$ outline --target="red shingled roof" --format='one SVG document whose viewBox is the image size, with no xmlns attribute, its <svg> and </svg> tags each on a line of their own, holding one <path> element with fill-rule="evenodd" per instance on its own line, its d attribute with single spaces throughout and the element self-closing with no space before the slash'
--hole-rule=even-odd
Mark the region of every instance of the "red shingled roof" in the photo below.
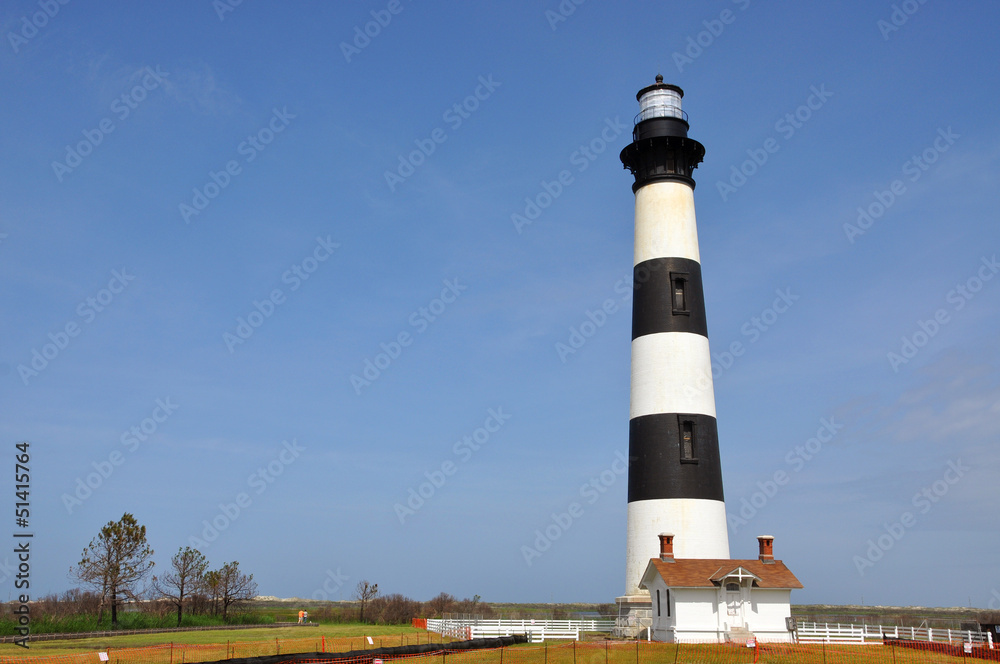
<svg viewBox="0 0 1000 664">
<path fill-rule="evenodd" d="M 781 588 L 796 589 L 804 587 L 781 560 L 776 560 L 772 563 L 765 563 L 757 559 L 742 560 L 734 559 L 677 559 L 673 562 L 663 562 L 658 557 L 649 561 L 669 587 L 711 587 L 718 586 L 720 581 L 740 567 L 757 577 L 753 586 L 761 588 Z M 649 572 L 648 566 L 643 580 Z"/>
</svg>

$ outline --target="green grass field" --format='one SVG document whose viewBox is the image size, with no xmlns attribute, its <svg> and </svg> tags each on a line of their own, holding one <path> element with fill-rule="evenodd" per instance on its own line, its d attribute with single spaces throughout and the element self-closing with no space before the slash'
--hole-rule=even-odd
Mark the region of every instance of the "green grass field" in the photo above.
<svg viewBox="0 0 1000 664">
<path fill-rule="evenodd" d="M 325 637 L 325 651 L 335 652 L 441 641 L 440 636 L 405 626 L 376 627 L 369 625 L 354 624 L 227 631 L 204 631 L 37 643 L 27 651 L 8 644 L 0 645 L 0 662 L 11 664 L 38 657 L 53 664 L 87 664 L 97 662 L 96 651 L 109 651 L 111 664 L 186 664 L 239 657 L 320 651 Z M 619 641 L 599 641 L 579 642 L 554 641 L 545 645 L 525 644 L 509 648 L 408 657 L 406 664 L 966 664 L 979 661 L 938 653 L 879 645 L 823 645 L 765 644 L 758 650 L 732 645 L 682 645 Z M 369 645 L 365 636 L 372 636 L 374 643 Z M 160 644 L 174 643 L 172 650 Z"/>
<path fill-rule="evenodd" d="M 436 642 L 440 640 L 439 635 L 412 628 L 408 625 L 385 626 L 359 624 L 322 624 L 315 626 L 294 626 L 274 628 L 231 630 L 212 630 L 129 635 L 124 636 L 42 641 L 29 643 L 29 648 L 25 649 L 10 643 L 0 644 L 0 657 L 34 657 L 73 654 L 142 647 L 164 644 L 215 644 L 255 642 L 274 644 L 275 640 L 309 640 L 320 641 L 324 636 L 328 643 L 335 643 L 339 646 L 343 640 L 350 639 L 353 644 L 342 649 L 400 645 L 427 642 L 428 638 Z M 364 636 L 372 636 L 376 643 L 372 646 L 366 645 Z"/>
<path fill-rule="evenodd" d="M 317 625 L 233 630 L 208 630 L 31 642 L 29 650 L 10 644 L 0 644 L 0 664 L 29 661 L 33 658 L 66 658 L 49 660 L 49 664 L 97 664 L 96 652 L 111 650 L 111 664 L 185 664 L 236 657 L 325 650 L 329 652 L 366 649 L 451 640 L 406 625 L 378 626 L 367 624 L 330 622 Z M 561 641 L 550 642 L 547 647 L 525 645 L 503 650 L 483 651 L 432 657 L 417 657 L 407 664 L 625 664 L 753 664 L 753 650 L 735 647 L 611 642 L 607 647 L 602 640 L 572 644 Z M 955 656 L 875 645 L 865 646 L 787 646 L 763 646 L 758 653 L 760 664 L 961 664 Z M 888 607 L 844 607 L 812 606 L 792 608 L 799 617 L 841 616 L 888 624 L 919 619 L 931 622 L 964 620 L 971 613 L 961 609 L 922 609 L 917 611 Z M 505 616 L 548 618 L 554 613 L 566 615 L 578 611 L 606 610 L 609 605 L 493 604 L 494 609 Z M 258 615 L 280 622 L 295 622 L 299 605 L 286 602 L 257 604 L 253 609 Z M 314 618 L 318 618 L 320 607 L 303 602 Z M 374 644 L 367 644 L 366 637 L 373 636 Z"/>
</svg>

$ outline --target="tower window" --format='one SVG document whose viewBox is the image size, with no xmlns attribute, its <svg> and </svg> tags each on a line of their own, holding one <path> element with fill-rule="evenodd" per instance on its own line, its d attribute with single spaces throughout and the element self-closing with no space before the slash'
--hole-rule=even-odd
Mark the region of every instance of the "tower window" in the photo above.
<svg viewBox="0 0 1000 664">
<path fill-rule="evenodd" d="M 686 315 L 690 314 L 687 293 L 687 287 L 689 279 L 687 273 L 671 273 L 670 277 L 672 313 L 675 315 Z"/>
<path fill-rule="evenodd" d="M 658 616 L 662 615 L 661 614 L 660 592 L 658 588 L 656 591 L 657 603 L 657 616 Z"/>
<path fill-rule="evenodd" d="M 670 594 L 669 587 L 666 591 L 667 614 L 667 618 L 671 616 L 670 600 Z"/>
<path fill-rule="evenodd" d="M 696 448 L 696 431 L 695 422 L 691 420 L 680 419 L 680 459 L 682 463 L 697 463 Z"/>
</svg>

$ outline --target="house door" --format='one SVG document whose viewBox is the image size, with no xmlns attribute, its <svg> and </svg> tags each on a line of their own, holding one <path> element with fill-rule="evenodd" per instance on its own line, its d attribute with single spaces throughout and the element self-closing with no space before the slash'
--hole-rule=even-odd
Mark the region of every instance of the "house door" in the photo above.
<svg viewBox="0 0 1000 664">
<path fill-rule="evenodd" d="M 744 627 L 743 614 L 743 602 L 741 586 L 737 583 L 727 583 L 725 589 L 727 611 L 729 620 L 728 621 L 731 627 Z"/>
</svg>

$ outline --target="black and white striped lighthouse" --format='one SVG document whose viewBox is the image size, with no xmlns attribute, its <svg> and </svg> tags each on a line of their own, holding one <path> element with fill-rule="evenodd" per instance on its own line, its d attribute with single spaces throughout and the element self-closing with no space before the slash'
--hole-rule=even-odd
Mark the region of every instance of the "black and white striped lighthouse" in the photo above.
<svg viewBox="0 0 1000 664">
<path fill-rule="evenodd" d="M 730 558 L 706 317 L 693 195 L 695 184 L 691 174 L 706 154 L 703 145 L 687 136 L 689 125 L 681 108 L 682 90 L 657 76 L 656 83 L 637 92 L 640 110 L 634 121 L 633 142 L 621 151 L 621 162 L 634 174 L 635 214 L 634 288 L 632 329 L 626 579 L 626 597 L 639 601 L 648 594 L 637 586 L 650 559 L 658 556 L 658 534 L 664 532 L 674 533 L 676 558 Z"/>
</svg>

